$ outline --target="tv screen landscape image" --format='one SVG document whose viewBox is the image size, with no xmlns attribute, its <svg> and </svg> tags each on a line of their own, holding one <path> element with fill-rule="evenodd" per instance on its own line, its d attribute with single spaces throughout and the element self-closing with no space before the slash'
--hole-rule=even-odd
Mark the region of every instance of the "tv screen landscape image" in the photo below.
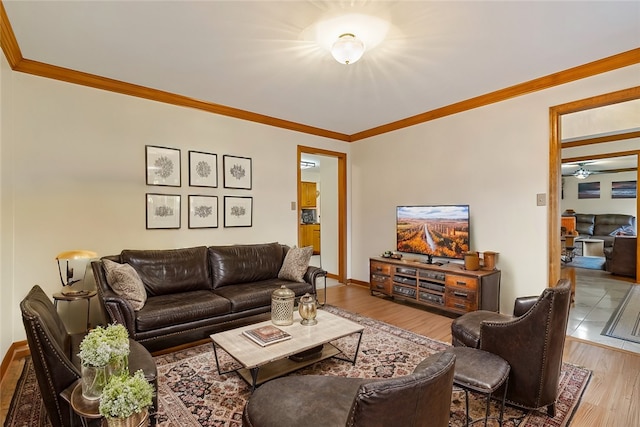
<svg viewBox="0 0 640 427">
<path fill-rule="evenodd" d="M 424 206 L 397 206 L 396 218 L 397 251 L 407 253 L 426 255 L 432 257 L 437 257 L 457 259 L 463 259 L 465 252 L 469 252 L 469 227 L 470 221 L 468 205 L 426 205 Z"/>
</svg>

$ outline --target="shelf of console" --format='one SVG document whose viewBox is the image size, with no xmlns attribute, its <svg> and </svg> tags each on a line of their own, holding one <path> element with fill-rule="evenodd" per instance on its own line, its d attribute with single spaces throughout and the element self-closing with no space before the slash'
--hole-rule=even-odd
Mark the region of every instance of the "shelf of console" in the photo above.
<svg viewBox="0 0 640 427">
<path fill-rule="evenodd" d="M 454 263 L 448 263 L 441 265 L 425 263 L 413 260 L 400 260 L 378 257 L 372 257 L 370 261 L 370 290 L 372 295 L 381 295 L 412 302 L 427 307 L 431 307 L 454 314 L 462 314 L 480 309 L 499 312 L 500 283 L 501 273 L 498 269 L 488 270 L 483 269 L 472 271 L 466 270 L 462 264 Z"/>
</svg>

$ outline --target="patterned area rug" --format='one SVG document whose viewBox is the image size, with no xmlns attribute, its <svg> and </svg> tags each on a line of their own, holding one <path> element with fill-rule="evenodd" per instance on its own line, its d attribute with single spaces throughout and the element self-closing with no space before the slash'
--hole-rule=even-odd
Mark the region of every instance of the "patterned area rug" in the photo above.
<svg viewBox="0 0 640 427">
<path fill-rule="evenodd" d="M 241 415 L 246 400 L 251 394 L 247 384 L 235 374 L 218 375 L 212 345 L 207 344 L 157 357 L 159 384 L 159 425 L 163 427 L 211 426 L 228 427 L 242 427 Z M 333 307 L 325 306 L 327 310 L 362 324 L 365 328 L 356 365 L 333 359 L 321 361 L 292 375 L 316 374 L 354 377 L 385 378 L 410 374 L 418 363 L 430 354 L 446 349 L 449 345 L 381 322 Z M 586 369 L 564 363 L 561 372 L 560 389 L 555 418 L 548 418 L 545 412 L 525 411 L 511 407 L 506 408 L 504 425 L 508 427 L 559 427 L 568 425 L 587 386 L 591 373 Z M 19 383 L 5 426 L 40 426 L 49 424 L 43 422 L 42 402 L 35 381 L 32 366 L 29 359 L 22 377 Z M 453 390 L 450 427 L 464 426 L 464 392 Z M 484 397 L 471 394 L 470 408 L 471 418 L 484 418 Z M 348 355 L 352 356 L 356 343 L 356 337 L 348 337 L 333 342 Z M 234 362 L 229 356 L 219 351 L 221 361 L 225 367 L 230 367 Z M 497 402 L 492 402 L 492 414 L 498 414 L 499 408 Z M 497 420 L 490 420 L 489 426 L 498 426 Z M 29 409 L 21 410 L 22 405 L 29 405 Z"/>
</svg>

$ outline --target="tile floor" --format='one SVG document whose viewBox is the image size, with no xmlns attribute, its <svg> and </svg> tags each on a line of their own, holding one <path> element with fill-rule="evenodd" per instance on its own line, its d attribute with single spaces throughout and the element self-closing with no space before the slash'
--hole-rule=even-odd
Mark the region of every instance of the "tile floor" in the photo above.
<svg viewBox="0 0 640 427">
<path fill-rule="evenodd" d="M 605 336 L 601 334 L 607 322 L 622 300 L 633 283 L 628 281 L 614 279 L 609 273 L 602 271 L 577 268 L 576 295 L 575 303 L 570 310 L 570 314 L 567 331 L 567 335 L 608 346 L 640 353 L 640 344 Z"/>
</svg>

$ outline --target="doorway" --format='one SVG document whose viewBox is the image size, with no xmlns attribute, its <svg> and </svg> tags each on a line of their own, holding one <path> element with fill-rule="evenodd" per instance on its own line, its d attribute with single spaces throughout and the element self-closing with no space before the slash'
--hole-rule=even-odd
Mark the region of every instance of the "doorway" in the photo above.
<svg viewBox="0 0 640 427">
<path fill-rule="evenodd" d="M 298 242 L 300 247 L 304 244 L 302 223 L 305 192 L 303 188 L 303 175 L 302 162 L 306 155 L 313 160 L 308 163 L 315 163 L 316 159 L 319 164 L 316 183 L 319 194 L 316 217 L 319 224 L 320 238 L 319 250 L 323 268 L 328 272 L 328 277 L 335 279 L 340 283 L 346 284 L 346 253 L 347 249 L 346 232 L 346 154 L 312 147 L 298 146 L 297 160 L 298 164 L 297 184 L 298 190 Z M 328 165 L 323 172 L 322 163 Z"/>
</svg>

